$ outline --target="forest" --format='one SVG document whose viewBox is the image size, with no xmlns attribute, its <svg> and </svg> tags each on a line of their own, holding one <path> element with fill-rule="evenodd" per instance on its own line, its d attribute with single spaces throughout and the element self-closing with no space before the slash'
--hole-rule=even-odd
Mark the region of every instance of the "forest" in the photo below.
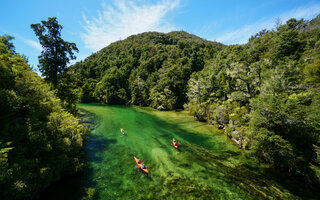
<svg viewBox="0 0 320 200">
<path fill-rule="evenodd" d="M 77 115 L 75 109 L 71 109 L 69 105 L 76 105 L 62 100 L 63 95 L 58 97 L 59 92 L 35 72 L 31 68 L 28 64 L 26 56 L 20 54 L 15 52 L 15 48 L 12 42 L 13 37 L 5 35 L 0 37 L 0 186 L 1 190 L 0 195 L 0 199 L 30 199 L 36 196 L 39 192 L 64 176 L 80 172 L 85 166 L 85 161 L 83 155 L 83 148 L 84 142 L 88 135 L 88 129 L 81 124 L 81 120 Z"/>
<path fill-rule="evenodd" d="M 1 190 L 0 199 L 15 199 L 32 198 L 40 191 L 63 176 L 81 171 L 85 166 L 83 155 L 83 145 L 90 131 L 81 123 L 76 106 L 76 102 L 96 102 L 112 105 L 134 105 L 152 107 L 161 110 L 187 110 L 196 120 L 206 122 L 220 128 L 237 146 L 258 161 L 314 187 L 318 187 L 320 178 L 320 53 L 320 15 L 310 21 L 291 19 L 284 24 L 278 24 L 273 30 L 263 30 L 252 36 L 245 45 L 224 45 L 220 43 L 206 40 L 191 34 L 181 31 L 165 33 L 149 32 L 133 35 L 123 40 L 113 43 L 70 67 L 65 66 L 70 60 L 61 60 L 63 69 L 56 69 L 53 77 L 49 72 L 45 53 L 40 63 L 41 71 L 46 78 L 41 78 L 28 64 L 27 57 L 16 52 L 12 41 L 13 37 L 6 35 L 0 37 L 0 186 Z M 75 44 L 65 42 L 67 50 L 62 48 L 61 52 L 69 52 L 69 59 L 74 59 L 72 51 L 77 51 Z M 31 27 L 41 41 L 41 27 L 34 25 Z"/>
</svg>

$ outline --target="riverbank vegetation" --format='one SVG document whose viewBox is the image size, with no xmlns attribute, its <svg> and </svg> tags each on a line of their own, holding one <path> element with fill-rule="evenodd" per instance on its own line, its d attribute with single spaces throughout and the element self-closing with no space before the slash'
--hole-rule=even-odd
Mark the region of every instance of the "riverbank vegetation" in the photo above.
<svg viewBox="0 0 320 200">
<path fill-rule="evenodd" d="M 58 180 L 62 177 L 82 170 L 85 164 L 83 157 L 83 144 L 88 132 L 86 128 L 81 123 L 79 118 L 66 111 L 61 100 L 56 95 L 56 91 L 31 69 L 27 62 L 27 58 L 23 55 L 16 53 L 12 41 L 13 37 L 5 35 L 0 37 L 0 186 L 1 190 L 0 195 L 0 199 L 30 199 L 53 182 Z"/>
<path fill-rule="evenodd" d="M 79 81 L 78 85 L 81 89 L 81 102 L 88 102 L 94 101 L 109 104 L 126 104 L 148 106 L 165 110 L 185 108 L 199 121 L 205 121 L 220 127 L 241 148 L 246 150 L 259 161 L 292 175 L 300 177 L 309 184 L 319 184 L 319 179 L 314 174 L 319 168 L 319 138 L 320 108 L 319 110 L 320 68 L 319 56 L 320 50 L 320 16 L 310 21 L 291 19 L 282 25 L 278 23 L 274 29 L 261 31 L 255 35 L 244 45 L 233 45 L 227 46 L 214 42 L 204 40 L 198 37 L 181 31 L 164 34 L 151 32 L 135 35 L 123 40 L 114 43 L 74 65 L 71 70 Z"/>
</svg>

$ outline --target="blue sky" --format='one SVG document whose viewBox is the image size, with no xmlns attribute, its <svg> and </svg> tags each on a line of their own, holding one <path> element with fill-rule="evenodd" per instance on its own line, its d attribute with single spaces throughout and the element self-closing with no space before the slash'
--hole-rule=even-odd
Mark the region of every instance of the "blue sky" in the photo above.
<svg viewBox="0 0 320 200">
<path fill-rule="evenodd" d="M 29 65 L 36 67 L 41 50 L 38 40 L 29 25 L 52 17 L 57 17 L 60 24 L 63 25 L 62 38 L 67 41 L 76 43 L 79 50 L 77 61 L 81 60 L 111 43 L 137 33 L 149 31 L 169 32 L 175 30 L 182 30 L 199 36 L 205 39 L 221 42 L 225 44 L 245 44 L 250 36 L 265 28 L 270 29 L 274 27 L 276 19 L 280 18 L 283 24 L 290 18 L 298 18 L 311 19 L 320 14 L 320 1 L 309 0 L 189 0 L 117 0 L 29 0 L 6 0 L 1 2 L 0 23 L 0 35 L 8 34 L 15 37 L 14 43 L 17 52 L 26 55 L 29 59 Z"/>
</svg>

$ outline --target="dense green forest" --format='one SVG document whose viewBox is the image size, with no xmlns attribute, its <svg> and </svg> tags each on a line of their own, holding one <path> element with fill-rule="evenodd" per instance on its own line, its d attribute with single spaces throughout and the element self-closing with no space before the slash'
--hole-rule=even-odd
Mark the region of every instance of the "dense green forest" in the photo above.
<svg viewBox="0 0 320 200">
<path fill-rule="evenodd" d="M 82 147 L 88 131 L 81 123 L 79 118 L 66 111 L 68 108 L 56 95 L 57 92 L 42 79 L 38 74 L 34 72 L 27 63 L 26 57 L 15 52 L 14 44 L 11 41 L 13 37 L 6 35 L 0 37 L 0 186 L 1 190 L 0 195 L 0 199 L 28 199 L 34 197 L 37 193 L 45 188 L 53 182 L 58 180 L 63 176 L 75 173 L 81 170 L 85 165 Z"/>
<path fill-rule="evenodd" d="M 49 185 L 63 176 L 81 171 L 85 165 L 82 148 L 88 132 L 78 117 L 77 102 L 99 102 L 107 104 L 118 104 L 148 106 L 162 110 L 186 109 L 197 120 L 209 123 L 220 128 L 242 149 L 259 162 L 281 171 L 306 183 L 312 187 L 318 187 L 320 178 L 320 108 L 320 15 L 311 21 L 291 19 L 272 30 L 263 30 L 250 38 L 247 44 L 239 45 L 224 45 L 216 42 L 208 41 L 182 31 L 166 33 L 149 32 L 131 36 L 124 40 L 113 43 L 70 67 L 66 67 L 69 61 L 75 58 L 73 52 L 78 50 L 75 44 L 63 41 L 60 37 L 61 26 L 57 24 L 56 18 L 49 18 L 48 22 L 31 25 L 45 50 L 57 51 L 54 55 L 43 51 L 39 58 L 39 66 L 44 78 L 35 73 L 28 64 L 26 56 L 17 53 L 12 42 L 13 37 L 6 35 L 0 38 L 0 199 L 20 199 L 31 198 Z M 44 35 L 46 26 L 57 28 L 51 32 L 58 35 Z M 51 42 L 57 42 L 54 48 Z M 52 55 L 57 56 L 52 61 Z"/>
<path fill-rule="evenodd" d="M 78 86 L 81 90 L 81 102 L 99 102 L 109 104 L 122 104 L 148 106 L 165 110 L 186 108 L 197 120 L 204 121 L 220 127 L 241 148 L 246 150 L 259 161 L 297 177 L 308 183 L 319 184 L 319 150 L 320 112 L 319 106 L 320 100 L 320 15 L 311 21 L 291 19 L 283 25 L 279 25 L 273 30 L 263 30 L 250 38 L 247 44 L 226 46 L 216 42 L 207 41 L 193 35 L 181 31 L 177 32 L 163 33 L 150 32 L 131 36 L 124 40 L 116 42 L 69 68 L 69 72 L 73 74 Z"/>
<path fill-rule="evenodd" d="M 76 63 L 72 69 L 78 77 L 81 90 L 81 102 L 93 101 L 97 101 L 109 104 L 130 104 L 155 107 L 162 106 L 167 109 L 171 109 L 182 108 L 187 101 L 186 93 L 188 81 L 192 73 L 202 70 L 205 64 L 205 61 L 213 58 L 215 54 L 223 48 L 222 44 L 206 41 L 196 36 L 183 32 L 173 32 L 166 34 L 154 32 L 150 32 L 132 36 L 122 41 L 116 42 L 87 58 L 82 62 Z"/>
</svg>

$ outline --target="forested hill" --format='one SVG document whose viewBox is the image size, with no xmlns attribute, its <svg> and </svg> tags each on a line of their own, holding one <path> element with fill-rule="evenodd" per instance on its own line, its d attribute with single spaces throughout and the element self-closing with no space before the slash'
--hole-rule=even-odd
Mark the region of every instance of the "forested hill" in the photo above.
<svg viewBox="0 0 320 200">
<path fill-rule="evenodd" d="M 315 174 L 319 174 L 319 152 L 320 108 L 320 29 L 319 16 L 310 21 L 291 19 L 282 25 L 278 25 L 274 30 L 263 30 L 250 38 L 247 44 L 225 46 L 221 44 L 204 40 L 198 37 L 184 32 L 158 33 L 153 32 L 136 35 L 112 44 L 71 67 L 78 80 L 77 84 L 81 89 L 81 102 L 96 101 L 108 104 L 130 104 L 155 107 L 160 109 L 175 109 L 184 107 L 198 120 L 203 121 L 224 127 L 224 132 L 242 148 L 248 150 L 256 159 L 273 167 L 304 178 L 309 183 L 319 183 Z"/>
<path fill-rule="evenodd" d="M 192 73 L 202 70 L 206 62 L 215 57 L 216 53 L 222 49 L 224 45 L 217 43 L 204 40 L 196 36 L 183 32 L 172 32 L 167 34 L 154 32 L 149 32 L 128 37 L 127 39 L 110 44 L 109 46 L 90 56 L 83 61 L 74 65 L 74 69 L 79 76 L 80 84 L 82 89 L 81 98 L 82 101 L 98 101 L 109 104 L 131 104 L 157 107 L 161 105 L 168 109 L 181 108 L 183 104 L 187 102 L 186 91 L 187 93 L 187 83 Z"/>
</svg>

